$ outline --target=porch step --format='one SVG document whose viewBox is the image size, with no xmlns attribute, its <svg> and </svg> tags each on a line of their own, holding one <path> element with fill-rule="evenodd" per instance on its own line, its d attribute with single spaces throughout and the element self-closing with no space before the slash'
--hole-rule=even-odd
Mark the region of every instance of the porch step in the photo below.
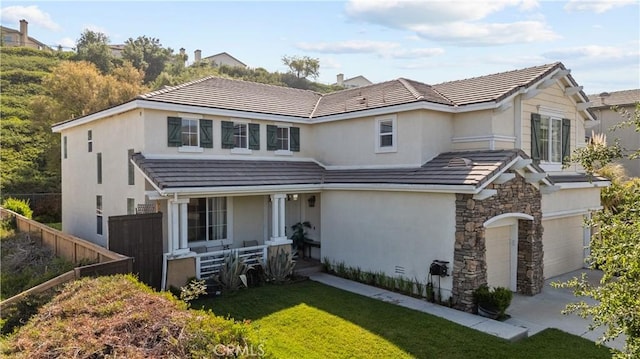
<svg viewBox="0 0 640 359">
<path fill-rule="evenodd" d="M 313 274 L 318 273 L 322 271 L 322 266 L 323 265 L 319 264 L 318 265 L 308 266 L 301 268 L 297 268 L 294 270 L 295 274 L 299 275 L 300 276 L 309 276 Z"/>
</svg>

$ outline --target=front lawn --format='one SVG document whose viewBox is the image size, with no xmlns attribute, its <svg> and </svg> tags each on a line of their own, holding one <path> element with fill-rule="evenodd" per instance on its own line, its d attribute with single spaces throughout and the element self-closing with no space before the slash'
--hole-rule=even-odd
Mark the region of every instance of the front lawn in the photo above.
<svg viewBox="0 0 640 359">
<path fill-rule="evenodd" d="M 266 340 L 266 350 L 278 358 L 412 358 L 610 358 L 608 348 L 597 346 L 591 341 L 557 330 L 547 330 L 532 337 L 515 343 L 510 343 L 500 339 L 427 314 L 351 293 L 310 281 L 278 286 L 271 285 L 245 290 L 226 296 L 199 300 L 193 303 L 193 307 L 211 309 L 217 315 L 233 317 L 237 320 L 250 319 L 261 337 Z"/>
</svg>

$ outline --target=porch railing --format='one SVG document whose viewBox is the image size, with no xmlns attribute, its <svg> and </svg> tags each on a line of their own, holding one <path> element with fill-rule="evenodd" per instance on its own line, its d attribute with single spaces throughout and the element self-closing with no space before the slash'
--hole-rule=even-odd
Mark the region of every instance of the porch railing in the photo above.
<svg viewBox="0 0 640 359">
<path fill-rule="evenodd" d="M 196 262 L 196 275 L 198 279 L 207 278 L 218 273 L 224 261 L 224 259 L 229 253 L 236 252 L 240 258 L 242 258 L 247 265 L 257 265 L 265 262 L 267 255 L 267 249 L 268 245 L 259 245 L 256 246 L 237 248 L 212 252 L 207 252 L 198 254 L 195 256 Z"/>
</svg>

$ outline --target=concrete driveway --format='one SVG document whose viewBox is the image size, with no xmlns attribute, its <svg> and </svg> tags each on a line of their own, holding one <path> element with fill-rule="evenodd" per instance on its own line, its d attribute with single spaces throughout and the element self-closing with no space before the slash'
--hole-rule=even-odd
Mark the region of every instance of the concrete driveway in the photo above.
<svg viewBox="0 0 640 359">
<path fill-rule="evenodd" d="M 529 329 L 529 337 L 547 328 L 556 328 L 569 333 L 580 336 L 595 342 L 600 338 L 603 332 L 602 328 L 598 328 L 592 331 L 588 328 L 591 321 L 574 314 L 563 315 L 562 311 L 568 303 L 583 300 L 590 304 L 596 303 L 591 298 L 581 297 L 575 297 L 571 289 L 552 288 L 551 282 L 563 282 L 575 277 L 580 277 L 582 273 L 586 273 L 591 283 L 598 283 L 602 275 L 601 271 L 587 270 L 578 270 L 567 274 L 546 280 L 544 288 L 540 294 L 533 296 L 527 296 L 515 294 L 512 303 L 507 312 L 512 317 L 504 322 Z M 624 338 L 618 338 L 614 341 L 603 344 L 609 347 L 622 350 L 624 343 Z"/>
</svg>

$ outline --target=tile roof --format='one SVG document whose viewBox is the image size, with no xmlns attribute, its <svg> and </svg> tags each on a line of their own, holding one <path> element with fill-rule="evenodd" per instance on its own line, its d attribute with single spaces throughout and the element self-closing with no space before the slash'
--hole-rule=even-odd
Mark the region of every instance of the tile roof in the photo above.
<svg viewBox="0 0 640 359">
<path fill-rule="evenodd" d="M 549 64 L 493 74 L 472 78 L 442 83 L 433 85 L 433 89 L 454 103 L 459 106 L 494 101 L 499 101 L 518 91 L 521 88 L 525 88 L 533 84 L 558 68 L 565 69 L 561 62 Z"/>
<path fill-rule="evenodd" d="M 311 91 L 278 86 L 210 76 L 205 78 L 180 85 L 163 89 L 142 95 L 137 98 L 151 101 L 224 109 L 309 118 L 321 95 Z"/>
<path fill-rule="evenodd" d="M 441 154 L 432 160 L 417 168 L 332 170 L 323 168 L 315 162 L 305 161 L 279 161 L 191 159 L 147 159 L 141 154 L 134 154 L 133 159 L 136 164 L 154 183 L 160 189 L 206 187 L 252 186 L 308 184 L 386 184 L 409 185 L 460 185 L 479 186 L 498 173 L 510 162 L 518 156 L 527 157 L 520 150 L 488 150 L 478 151 L 450 152 Z M 469 166 L 451 167 L 449 161 L 461 158 L 468 159 Z"/>
<path fill-rule="evenodd" d="M 147 159 L 140 153 L 134 154 L 133 159 L 136 164 L 154 183 L 160 189 L 178 188 L 209 187 L 249 186 L 312 184 L 321 183 L 324 169 L 315 162 L 236 160 L 184 159 Z"/>
<path fill-rule="evenodd" d="M 161 102 L 232 110 L 306 118 L 312 118 L 417 102 L 426 102 L 448 106 L 460 106 L 501 100 L 516 92 L 521 88 L 530 86 L 558 68 L 565 69 L 561 62 L 462 80 L 442 83 L 433 86 L 417 81 L 401 78 L 376 84 L 322 94 L 311 91 L 216 77 L 210 77 L 140 95 L 138 99 Z"/>
<path fill-rule="evenodd" d="M 608 107 L 616 105 L 630 105 L 635 103 L 640 102 L 640 89 L 633 89 L 629 90 L 610 92 L 606 92 L 598 94 L 592 94 L 588 96 L 593 105 L 592 108 L 604 107 Z"/>
</svg>

